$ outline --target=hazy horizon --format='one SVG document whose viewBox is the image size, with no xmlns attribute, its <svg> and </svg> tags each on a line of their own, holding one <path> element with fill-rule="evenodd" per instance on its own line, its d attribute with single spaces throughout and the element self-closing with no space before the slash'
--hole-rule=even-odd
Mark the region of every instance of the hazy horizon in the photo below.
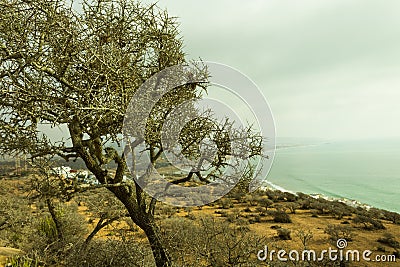
<svg viewBox="0 0 400 267">
<path fill-rule="evenodd" d="M 171 1 L 159 0 L 158 5 L 162 8 L 167 8 L 170 15 L 178 17 L 187 55 L 189 59 L 200 59 L 224 63 L 241 71 L 252 79 L 260 88 L 267 98 L 275 118 L 277 136 L 316 137 L 337 140 L 352 139 L 400 138 L 400 126 L 397 122 L 400 118 L 400 109 L 397 102 L 400 97 L 400 19 L 400 2 L 396 1 L 348 0 L 328 1 L 307 0 L 295 2 L 286 0 L 256 1 L 223 0 L 219 1 L 204 1 L 184 0 Z"/>
</svg>

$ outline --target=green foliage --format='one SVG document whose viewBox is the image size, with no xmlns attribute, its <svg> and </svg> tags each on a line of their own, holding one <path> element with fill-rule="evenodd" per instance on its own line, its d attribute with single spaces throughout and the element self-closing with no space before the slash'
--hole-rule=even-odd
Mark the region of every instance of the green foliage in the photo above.
<svg viewBox="0 0 400 267">
<path fill-rule="evenodd" d="M 37 267 L 44 266 L 40 264 L 38 260 L 33 259 L 29 258 L 26 256 L 13 256 L 15 257 L 8 258 L 5 267 Z"/>
<path fill-rule="evenodd" d="M 50 215 L 47 215 L 42 218 L 39 219 L 38 228 L 39 232 L 46 237 L 49 241 L 53 241 L 57 239 L 58 233 L 55 223 L 51 217 Z"/>
</svg>

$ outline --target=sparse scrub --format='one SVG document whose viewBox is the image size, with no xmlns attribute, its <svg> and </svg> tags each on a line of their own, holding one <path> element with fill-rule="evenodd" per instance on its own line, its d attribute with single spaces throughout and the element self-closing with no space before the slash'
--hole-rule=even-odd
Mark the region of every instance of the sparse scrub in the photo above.
<svg viewBox="0 0 400 267">
<path fill-rule="evenodd" d="M 266 211 L 267 213 L 267 208 L 258 206 L 258 207 L 255 208 L 255 211 L 259 213 L 261 216 L 265 216 Z"/>
<path fill-rule="evenodd" d="M 385 211 L 383 211 L 383 213 L 384 219 L 390 221 L 395 224 L 400 224 L 400 214 L 395 212 Z"/>
<path fill-rule="evenodd" d="M 329 235 L 329 237 L 332 241 L 336 241 L 340 239 L 345 239 L 348 241 L 352 241 L 355 235 L 354 232 L 351 227 L 350 227 L 346 225 L 333 225 L 331 224 L 327 226 L 325 230 L 325 233 Z"/>
<path fill-rule="evenodd" d="M 262 197 L 259 201 L 259 205 L 264 208 L 266 209 L 264 210 L 268 210 L 268 208 L 272 206 L 274 202 L 266 197 Z"/>
<path fill-rule="evenodd" d="M 40 264 L 40 262 L 36 259 L 32 259 L 26 256 L 14 256 L 10 258 L 9 257 L 5 266 L 6 267 L 41 267 L 45 265 Z"/>
<path fill-rule="evenodd" d="M 393 248 L 398 249 L 400 248 L 400 244 L 393 235 L 389 233 L 385 233 L 382 237 L 377 240 L 377 241 L 381 243 L 389 246 Z"/>
<path fill-rule="evenodd" d="M 290 213 L 295 214 L 297 209 L 300 207 L 297 203 L 293 202 L 288 202 L 290 203 L 285 204 L 285 207 L 290 210 Z"/>
<path fill-rule="evenodd" d="M 154 260 L 152 256 L 151 249 L 146 245 L 136 241 L 137 240 L 127 240 L 123 241 L 115 240 L 100 240 L 96 239 L 91 242 L 89 246 L 82 247 L 82 245 L 76 245 L 65 260 L 65 267 L 74 267 L 78 266 L 83 267 L 91 267 L 95 266 L 104 267 L 110 266 L 117 267 L 151 267 L 155 266 Z"/>
<path fill-rule="evenodd" d="M 289 240 L 293 239 L 291 237 L 291 231 L 290 229 L 282 228 L 278 228 L 277 230 L 277 234 L 279 238 L 279 239 L 284 240 Z"/>
<path fill-rule="evenodd" d="M 223 198 L 219 200 L 219 202 L 220 208 L 225 209 L 229 209 L 234 207 L 233 203 L 232 203 L 231 199 L 227 198 Z"/>
<path fill-rule="evenodd" d="M 182 218 L 174 218 L 168 219 L 163 222 L 164 235 L 166 239 L 169 249 L 173 253 L 174 261 L 177 266 L 258 266 L 257 260 L 253 255 L 259 244 L 264 244 L 264 239 L 250 233 L 247 227 L 230 226 L 228 223 L 216 221 L 214 218 L 208 217 L 200 218 L 199 224 L 187 220 Z"/>
<path fill-rule="evenodd" d="M 257 214 L 257 215 L 252 216 L 254 217 L 249 218 L 248 222 L 252 224 L 255 223 L 261 223 L 261 216 Z"/>
<path fill-rule="evenodd" d="M 319 199 L 311 203 L 310 206 L 311 209 L 317 210 L 319 214 L 325 214 L 329 212 L 330 209 L 331 211 L 331 204 L 324 201 L 322 201 Z"/>
<path fill-rule="evenodd" d="M 247 195 L 243 198 L 245 199 L 245 203 L 246 203 L 251 206 L 255 206 L 259 203 L 257 203 L 257 198 L 252 195 Z"/>
<path fill-rule="evenodd" d="M 307 249 L 307 246 L 309 243 L 313 238 L 313 234 L 311 230 L 300 229 L 296 231 L 295 234 L 298 238 L 303 246 L 304 249 Z"/>
<path fill-rule="evenodd" d="M 281 223 L 291 223 L 292 221 L 290 217 L 286 212 L 282 211 L 276 211 L 272 213 L 274 222 Z"/>
<path fill-rule="evenodd" d="M 295 195 L 295 194 L 288 192 L 283 192 L 282 197 L 283 195 L 283 200 L 287 202 L 294 202 L 298 200 L 298 196 Z"/>
<path fill-rule="evenodd" d="M 364 229 L 368 230 L 372 230 L 385 229 L 385 226 L 379 220 L 368 217 L 364 215 L 357 215 L 353 220 L 353 222 L 358 224 L 362 224 Z"/>
<path fill-rule="evenodd" d="M 311 208 L 311 201 L 308 199 L 304 199 L 298 202 L 300 206 L 300 209 L 305 210 L 307 210 Z"/>
</svg>

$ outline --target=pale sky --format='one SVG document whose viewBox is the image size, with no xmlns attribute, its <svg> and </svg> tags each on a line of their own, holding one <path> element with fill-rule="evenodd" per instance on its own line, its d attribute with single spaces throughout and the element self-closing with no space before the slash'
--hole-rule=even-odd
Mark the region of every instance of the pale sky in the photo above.
<svg viewBox="0 0 400 267">
<path fill-rule="evenodd" d="M 159 0 L 157 5 L 167 9 L 170 15 L 179 17 L 180 27 L 185 45 L 185 51 L 190 59 L 200 59 L 227 64 L 239 70 L 251 78 L 263 92 L 271 107 L 275 120 L 278 137 L 319 137 L 329 139 L 352 139 L 400 137 L 400 0 L 332 0 L 328 1 L 318 0 L 251 0 L 247 1 L 239 0 Z"/>
</svg>

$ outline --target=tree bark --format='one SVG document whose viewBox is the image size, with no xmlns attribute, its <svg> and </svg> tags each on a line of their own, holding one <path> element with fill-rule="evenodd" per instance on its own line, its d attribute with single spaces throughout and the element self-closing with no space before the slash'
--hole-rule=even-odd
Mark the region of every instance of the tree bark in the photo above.
<svg viewBox="0 0 400 267">
<path fill-rule="evenodd" d="M 127 192 L 126 188 L 121 187 L 109 188 L 109 190 L 123 203 L 127 210 L 129 214 L 134 223 L 142 229 L 145 233 L 150 245 L 155 261 L 157 267 L 169 267 L 172 265 L 171 260 L 166 249 L 164 247 L 161 241 L 158 228 L 155 223 L 153 214 L 147 212 L 140 207 L 137 202 L 132 199 Z"/>
<path fill-rule="evenodd" d="M 54 221 L 57 232 L 57 235 L 58 241 L 63 241 L 64 239 L 62 224 L 56 213 L 55 207 L 50 198 L 46 198 L 46 203 L 52 219 Z"/>
<path fill-rule="evenodd" d="M 171 266 L 171 261 L 169 256 L 167 252 L 161 242 L 161 240 L 158 234 L 158 230 L 156 226 L 151 224 L 149 225 L 143 229 L 149 241 L 152 251 L 156 264 L 157 267 L 167 267 Z"/>
</svg>

